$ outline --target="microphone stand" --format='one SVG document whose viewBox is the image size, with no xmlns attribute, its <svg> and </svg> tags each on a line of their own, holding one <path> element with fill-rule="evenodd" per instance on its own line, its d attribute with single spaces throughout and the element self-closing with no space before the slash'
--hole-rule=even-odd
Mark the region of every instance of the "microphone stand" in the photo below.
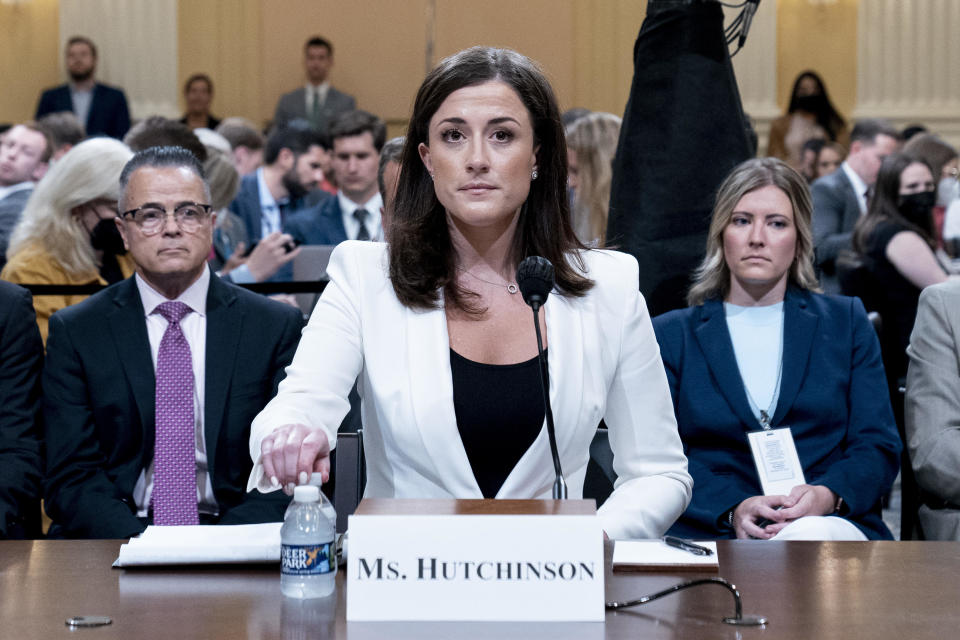
<svg viewBox="0 0 960 640">
<path fill-rule="evenodd" d="M 552 491 L 553 499 L 567 499 L 567 487 L 563 477 L 556 439 L 553 415 L 549 395 L 549 376 L 547 363 L 543 349 L 541 332 L 539 324 L 539 315 L 540 305 L 539 301 L 531 301 L 533 312 L 538 350 L 538 356 L 541 382 L 547 426 L 547 430 L 556 476 Z"/>
</svg>

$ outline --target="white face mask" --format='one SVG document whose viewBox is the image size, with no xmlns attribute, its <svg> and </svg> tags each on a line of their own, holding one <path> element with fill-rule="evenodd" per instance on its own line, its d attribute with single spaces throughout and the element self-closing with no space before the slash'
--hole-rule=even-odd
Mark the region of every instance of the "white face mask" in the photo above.
<svg viewBox="0 0 960 640">
<path fill-rule="evenodd" d="M 947 177 L 940 180 L 937 191 L 937 205 L 947 207 L 954 200 L 960 198 L 960 181 L 954 177 Z"/>
</svg>

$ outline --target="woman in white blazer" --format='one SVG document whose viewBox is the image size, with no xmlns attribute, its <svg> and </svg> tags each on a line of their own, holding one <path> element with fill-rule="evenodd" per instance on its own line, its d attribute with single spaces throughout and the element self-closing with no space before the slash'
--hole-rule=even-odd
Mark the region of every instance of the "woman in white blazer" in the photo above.
<svg viewBox="0 0 960 640">
<path fill-rule="evenodd" d="M 611 251 L 589 251 L 577 241 L 570 224 L 566 188 L 565 145 L 556 100 L 544 76 L 530 60 L 512 51 L 477 47 L 445 59 L 425 80 L 418 93 L 403 155 L 389 245 L 346 241 L 335 250 L 328 268 L 329 283 L 306 328 L 297 353 L 276 396 L 252 424 L 250 448 L 255 465 L 248 487 L 266 491 L 305 482 L 310 471 L 329 473 L 329 450 L 335 446 L 337 426 L 349 409 L 347 396 L 356 379 L 361 394 L 368 496 L 419 498 L 550 498 L 554 478 L 536 362 L 537 348 L 531 313 L 513 282 L 518 263 L 530 254 L 546 257 L 556 266 L 556 286 L 539 316 L 548 356 L 550 394 L 560 457 L 571 497 L 581 497 L 591 440 L 601 419 L 608 425 L 617 479 L 613 493 L 598 512 L 610 538 L 659 537 L 687 507 L 692 486 L 678 434 L 665 374 L 645 304 L 638 291 L 638 268 L 634 258 Z"/>
</svg>

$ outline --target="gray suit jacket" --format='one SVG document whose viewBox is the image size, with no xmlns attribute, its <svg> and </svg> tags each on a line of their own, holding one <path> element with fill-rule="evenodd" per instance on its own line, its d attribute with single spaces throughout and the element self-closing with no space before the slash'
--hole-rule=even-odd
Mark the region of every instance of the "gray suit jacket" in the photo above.
<svg viewBox="0 0 960 640">
<path fill-rule="evenodd" d="M 905 426 L 911 463 L 919 486 L 927 494 L 919 514 L 923 531 L 927 539 L 960 540 L 960 342 L 960 282 L 950 281 L 924 289 L 920 297 L 918 314 L 907 352 L 910 358 L 905 409 Z"/>
<path fill-rule="evenodd" d="M 11 233 L 16 224 L 19 220 L 27 201 L 32 193 L 33 188 L 15 191 L 0 201 L 0 269 L 6 264 L 6 254 Z"/>
<path fill-rule="evenodd" d="M 274 126 L 284 126 L 292 120 L 299 118 L 310 120 L 306 110 L 306 87 L 302 87 L 281 96 L 277 104 L 274 117 Z M 319 121 L 315 123 L 316 127 L 324 132 L 328 131 L 331 121 L 339 114 L 356 108 L 355 98 L 330 86 L 322 108 Z"/>
<path fill-rule="evenodd" d="M 852 231 L 861 214 L 858 197 L 849 179 L 841 167 L 834 172 L 815 181 L 811 187 L 813 206 L 812 228 L 816 253 L 816 262 L 822 273 L 821 281 L 827 293 L 839 293 L 839 285 L 836 280 L 835 261 L 840 252 L 851 247 Z"/>
</svg>

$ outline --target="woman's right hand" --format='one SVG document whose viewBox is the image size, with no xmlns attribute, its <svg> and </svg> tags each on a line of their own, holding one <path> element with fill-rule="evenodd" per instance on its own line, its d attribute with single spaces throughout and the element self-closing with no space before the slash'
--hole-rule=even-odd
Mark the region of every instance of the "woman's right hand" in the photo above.
<svg viewBox="0 0 960 640">
<path fill-rule="evenodd" d="M 326 433 L 320 429 L 312 429 L 302 424 L 288 424 L 277 428 L 261 441 L 261 459 L 265 475 L 275 487 L 281 487 L 285 493 L 292 495 L 294 486 L 307 484 L 312 473 L 320 472 L 324 483 L 328 481 L 330 473 L 330 446 Z"/>
<path fill-rule="evenodd" d="M 734 510 L 733 524 L 737 539 L 770 539 L 776 532 L 768 532 L 764 527 L 760 527 L 757 523 L 763 520 L 768 520 L 771 524 L 780 522 L 784 519 L 782 512 L 777 510 L 787 500 L 787 496 L 777 495 L 767 496 L 762 495 L 749 498 L 741 502 Z"/>
</svg>

